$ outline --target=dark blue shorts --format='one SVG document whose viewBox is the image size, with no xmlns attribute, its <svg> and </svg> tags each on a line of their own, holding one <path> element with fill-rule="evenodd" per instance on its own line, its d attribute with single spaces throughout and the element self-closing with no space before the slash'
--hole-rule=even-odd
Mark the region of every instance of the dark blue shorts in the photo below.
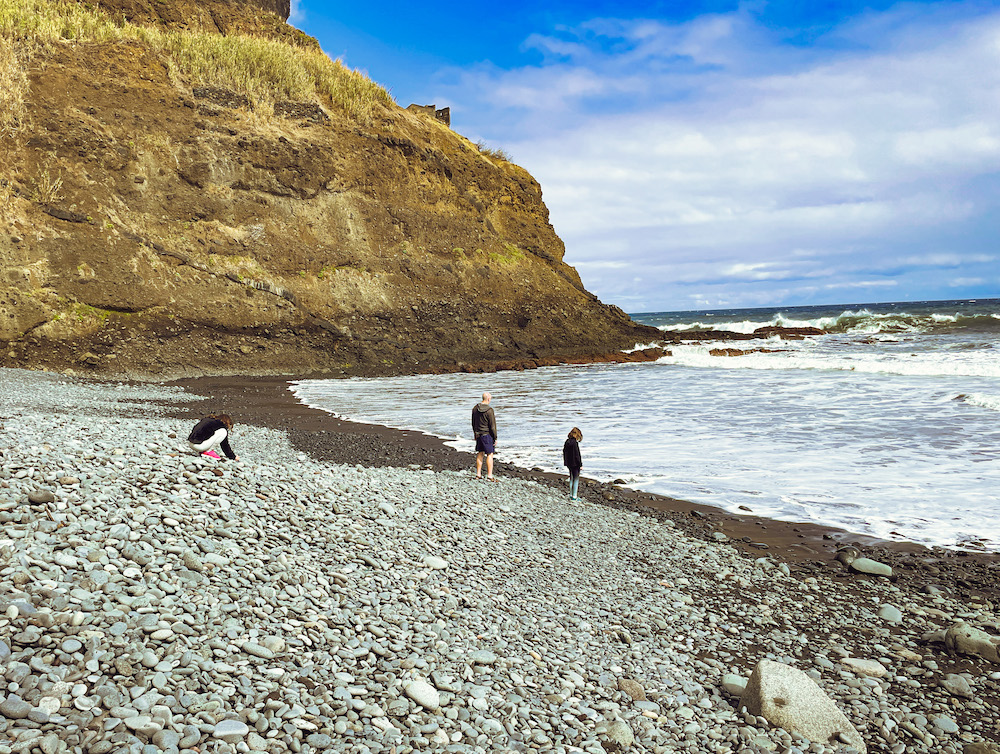
<svg viewBox="0 0 1000 754">
<path fill-rule="evenodd" d="M 480 435 L 476 440 L 476 451 L 489 455 L 494 453 L 494 443 L 493 438 L 488 434 Z"/>
</svg>

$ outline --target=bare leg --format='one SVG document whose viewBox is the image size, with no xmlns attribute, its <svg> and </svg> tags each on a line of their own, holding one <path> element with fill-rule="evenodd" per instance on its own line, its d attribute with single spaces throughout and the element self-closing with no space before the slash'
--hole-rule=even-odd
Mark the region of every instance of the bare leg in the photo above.
<svg viewBox="0 0 1000 754">
<path fill-rule="evenodd" d="M 493 478 L 493 454 L 488 454 L 486 458 L 487 466 L 487 474 L 488 478 Z"/>
<path fill-rule="evenodd" d="M 483 460 L 484 452 L 478 452 L 476 458 L 476 477 L 481 479 L 482 471 Z"/>
</svg>

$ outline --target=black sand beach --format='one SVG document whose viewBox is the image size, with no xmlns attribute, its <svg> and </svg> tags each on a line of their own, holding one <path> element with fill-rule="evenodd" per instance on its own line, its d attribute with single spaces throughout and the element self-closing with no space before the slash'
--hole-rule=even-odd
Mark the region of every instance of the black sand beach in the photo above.
<svg viewBox="0 0 1000 754">
<path fill-rule="evenodd" d="M 927 585 L 946 589 L 962 599 L 1000 602 L 1000 554 L 957 551 L 927 547 L 909 542 L 886 541 L 820 525 L 772 520 L 748 514 L 742 516 L 711 507 L 583 478 L 581 496 L 590 501 L 672 522 L 690 534 L 713 542 L 725 535 L 731 545 L 749 557 L 769 557 L 802 574 L 821 571 L 849 578 L 858 578 L 835 560 L 838 549 L 850 545 L 858 548 L 864 556 L 891 565 L 899 588 L 918 590 Z M 435 470 L 473 470 L 472 456 L 449 448 L 438 438 L 419 433 L 341 420 L 297 401 L 288 388 L 291 378 L 269 377 L 201 377 L 171 383 L 209 400 L 195 401 L 179 409 L 178 416 L 191 419 L 209 412 L 227 412 L 240 422 L 284 430 L 296 448 L 319 460 L 373 467 L 416 465 Z M 497 475 L 533 480 L 563 489 L 566 479 L 561 475 L 504 463 L 500 452 L 497 464 Z M 238 445 L 238 425 L 234 442 Z"/>
</svg>

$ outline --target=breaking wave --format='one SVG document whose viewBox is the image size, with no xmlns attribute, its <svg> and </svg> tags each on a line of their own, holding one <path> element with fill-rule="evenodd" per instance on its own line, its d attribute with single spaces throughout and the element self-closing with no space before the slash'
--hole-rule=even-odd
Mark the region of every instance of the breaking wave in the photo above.
<svg viewBox="0 0 1000 754">
<path fill-rule="evenodd" d="M 1000 396 L 989 395 L 978 393 L 973 393 L 969 394 L 963 394 L 956 396 L 955 400 L 961 401 L 967 404 L 989 409 L 995 411 L 1000 411 Z"/>
<path fill-rule="evenodd" d="M 956 314 L 908 312 L 876 312 L 869 309 L 844 310 L 840 313 L 812 318 L 798 318 L 778 312 L 768 320 L 736 319 L 721 318 L 709 321 L 700 318 L 692 321 L 660 325 L 659 329 L 668 332 L 678 332 L 712 330 L 724 330 L 742 333 L 752 333 L 761 327 L 818 328 L 829 333 L 867 334 L 894 333 L 910 333 L 960 329 L 982 332 L 1000 332 L 1000 313 L 991 312 L 970 314 Z"/>
<path fill-rule="evenodd" d="M 777 352 L 756 352 L 740 343 L 734 345 L 734 351 L 743 351 L 742 355 L 713 355 L 709 345 L 675 345 L 670 347 L 671 355 L 659 359 L 657 363 L 681 366 L 719 369 L 772 370 L 816 370 L 845 371 L 868 374 L 886 374 L 906 376 L 941 377 L 977 377 L 1000 378 L 1000 361 L 991 351 L 983 349 L 958 353 L 945 351 L 919 353 L 877 354 L 852 353 L 846 356 L 835 352 L 799 349 L 793 344 L 784 344 Z"/>
</svg>

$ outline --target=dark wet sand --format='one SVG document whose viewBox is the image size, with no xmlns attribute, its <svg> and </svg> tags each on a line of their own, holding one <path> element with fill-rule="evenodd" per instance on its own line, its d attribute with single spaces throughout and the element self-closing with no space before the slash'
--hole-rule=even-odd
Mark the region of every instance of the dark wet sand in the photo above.
<svg viewBox="0 0 1000 754">
<path fill-rule="evenodd" d="M 800 572 L 825 572 L 838 576 L 850 576 L 835 558 L 836 551 L 847 544 L 857 546 L 866 556 L 892 565 L 900 587 L 916 588 L 931 583 L 964 596 L 1000 600 L 1000 554 L 957 552 L 905 542 L 890 542 L 814 524 L 778 521 L 751 515 L 740 515 L 698 504 L 593 481 L 583 477 L 581 495 L 589 501 L 672 521 L 686 532 L 703 539 L 714 540 L 720 532 L 728 537 L 728 542 L 749 557 L 768 556 Z M 229 413 L 236 422 L 232 446 L 239 453 L 239 423 L 244 423 L 284 430 L 297 449 L 318 459 L 345 464 L 404 467 L 413 464 L 436 470 L 466 470 L 474 474 L 474 456 L 445 446 L 440 439 L 420 433 L 345 421 L 299 403 L 288 389 L 290 378 L 204 377 L 172 382 L 206 399 L 178 406 L 175 416 L 194 420 L 208 413 Z M 495 470 L 496 476 L 531 479 L 566 491 L 565 476 L 503 464 L 501 448 Z"/>
</svg>

